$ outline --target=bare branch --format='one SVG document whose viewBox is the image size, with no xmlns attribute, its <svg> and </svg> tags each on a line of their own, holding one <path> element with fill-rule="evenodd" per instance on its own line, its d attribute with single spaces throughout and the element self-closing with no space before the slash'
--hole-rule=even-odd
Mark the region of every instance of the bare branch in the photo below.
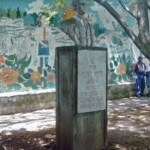
<svg viewBox="0 0 150 150">
<path fill-rule="evenodd" d="M 138 18 L 131 12 L 131 10 L 121 1 L 123 0 L 118 0 L 118 1 L 121 5 L 130 15 L 136 19 Z"/>
</svg>

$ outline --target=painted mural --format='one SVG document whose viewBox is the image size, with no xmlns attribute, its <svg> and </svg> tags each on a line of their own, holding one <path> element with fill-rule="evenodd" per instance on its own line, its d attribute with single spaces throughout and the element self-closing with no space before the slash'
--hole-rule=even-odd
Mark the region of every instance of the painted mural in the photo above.
<svg viewBox="0 0 150 150">
<path fill-rule="evenodd" d="M 55 48 L 59 46 L 70 45 L 75 45 L 75 43 L 63 32 L 59 29 L 59 25 L 61 21 L 69 19 L 73 17 L 75 13 L 71 6 L 69 2 L 62 8 L 56 12 L 52 12 L 54 1 L 52 0 L 0 0 L 0 86 L 0 93 L 4 92 L 15 91 L 25 91 L 39 89 L 44 89 L 55 88 L 55 67 L 54 63 L 55 57 Z M 92 2 L 87 4 L 88 12 L 86 16 L 92 26 L 94 37 L 94 46 L 100 46 L 108 48 L 108 74 L 109 84 L 117 84 L 132 81 L 132 74 L 131 67 L 139 53 L 137 49 L 122 28 L 104 8 L 94 2 Z M 136 25 L 134 19 L 129 16 L 121 8 L 115 0 L 110 0 L 115 7 L 119 10 L 133 30 L 136 30 Z M 127 1 L 125 2 L 128 3 L 132 0 Z"/>
</svg>

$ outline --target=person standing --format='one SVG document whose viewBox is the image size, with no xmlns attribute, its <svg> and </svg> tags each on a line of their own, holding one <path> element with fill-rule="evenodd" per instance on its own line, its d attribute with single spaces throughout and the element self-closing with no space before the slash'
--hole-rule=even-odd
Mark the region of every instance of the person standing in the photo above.
<svg viewBox="0 0 150 150">
<path fill-rule="evenodd" d="M 146 66 L 142 61 L 142 57 L 140 55 L 138 58 L 138 61 L 135 65 L 135 71 L 134 69 L 136 76 L 136 83 L 135 94 L 138 98 L 139 97 L 143 96 L 145 87 L 145 80 Z"/>
</svg>

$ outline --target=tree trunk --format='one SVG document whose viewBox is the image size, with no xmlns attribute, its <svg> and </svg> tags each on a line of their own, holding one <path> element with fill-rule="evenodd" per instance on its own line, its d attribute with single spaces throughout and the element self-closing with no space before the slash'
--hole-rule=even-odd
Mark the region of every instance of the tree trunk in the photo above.
<svg viewBox="0 0 150 150">
<path fill-rule="evenodd" d="M 137 19 L 139 30 L 139 36 L 143 43 L 148 43 L 146 42 L 150 41 L 149 25 L 148 10 L 148 5 L 147 0 L 138 0 L 138 5 L 137 10 L 138 8 L 137 15 Z"/>
</svg>

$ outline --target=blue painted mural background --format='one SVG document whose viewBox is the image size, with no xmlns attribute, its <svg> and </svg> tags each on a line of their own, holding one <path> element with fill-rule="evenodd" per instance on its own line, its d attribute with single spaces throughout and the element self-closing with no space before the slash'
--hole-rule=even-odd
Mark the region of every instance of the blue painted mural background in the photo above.
<svg viewBox="0 0 150 150">
<path fill-rule="evenodd" d="M 54 1 L 50 0 L 1 0 L 0 3 L 0 86 L 0 92 L 18 91 L 22 91 L 34 89 L 44 89 L 55 88 L 55 69 L 54 65 L 55 49 L 58 46 L 70 45 L 74 45 L 74 43 L 69 37 L 59 30 L 58 26 L 60 22 L 66 18 L 62 17 L 62 10 L 60 10 L 59 14 L 56 14 L 47 21 L 48 15 L 52 13 L 51 10 Z M 109 84 L 116 84 L 128 82 L 132 81 L 132 76 L 131 65 L 135 62 L 136 58 L 139 54 L 139 52 L 125 32 L 121 27 L 109 13 L 101 6 L 93 2 L 88 5 L 88 12 L 87 17 L 92 25 L 95 38 L 95 46 L 102 46 L 108 48 L 108 74 Z M 120 13 L 133 30 L 137 28 L 135 20 L 124 11 L 119 5 L 116 0 L 109 0 L 111 3 Z M 131 0 L 127 0 L 125 2 L 130 4 Z M 70 6 L 70 3 L 66 3 L 68 4 L 63 8 Z"/>
</svg>

